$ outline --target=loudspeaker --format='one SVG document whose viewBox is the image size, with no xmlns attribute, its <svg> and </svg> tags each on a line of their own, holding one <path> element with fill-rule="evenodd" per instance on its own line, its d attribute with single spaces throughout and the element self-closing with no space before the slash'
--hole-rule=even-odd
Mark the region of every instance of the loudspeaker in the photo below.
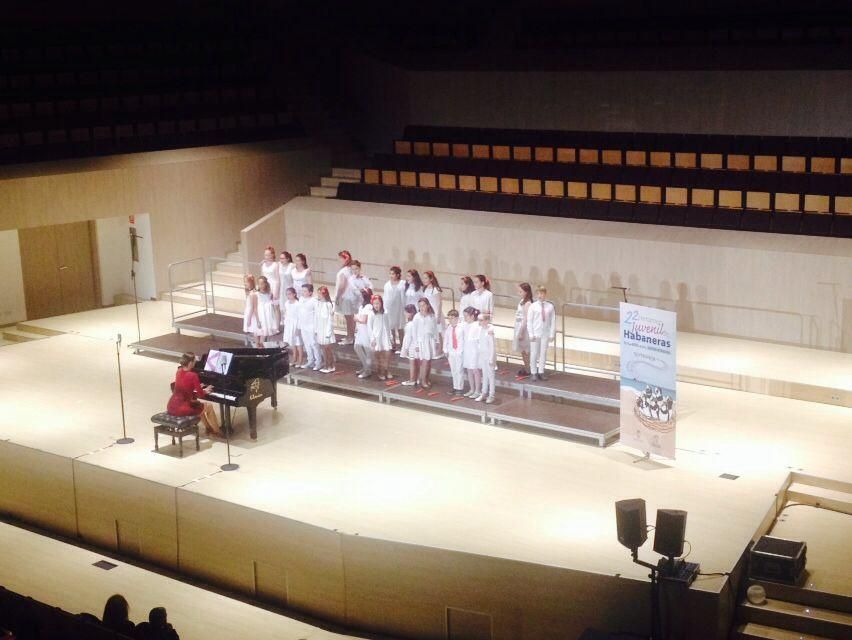
<svg viewBox="0 0 852 640">
<path fill-rule="evenodd" d="M 681 557 L 683 551 L 687 512 L 682 510 L 664 509 L 658 509 L 656 517 L 654 548 L 655 552 L 667 557 Z"/>
<path fill-rule="evenodd" d="M 647 538 L 646 513 L 645 499 L 627 499 L 615 502 L 618 539 L 621 544 L 632 550 L 636 549 L 644 544 Z"/>
</svg>

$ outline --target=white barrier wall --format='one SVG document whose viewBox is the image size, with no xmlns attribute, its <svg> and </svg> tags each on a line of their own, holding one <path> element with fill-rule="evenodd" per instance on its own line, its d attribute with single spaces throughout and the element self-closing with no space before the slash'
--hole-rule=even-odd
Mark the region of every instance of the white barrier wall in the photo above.
<svg viewBox="0 0 852 640">
<path fill-rule="evenodd" d="M 457 287 L 457 274 L 486 273 L 495 283 L 495 292 L 514 296 L 516 282 L 544 283 L 554 300 L 612 304 L 617 300 L 611 286 L 629 286 L 631 302 L 677 310 L 680 330 L 755 339 L 827 349 L 848 350 L 852 331 L 852 243 L 845 239 L 811 237 L 541 217 L 312 198 L 295 198 L 285 206 L 284 233 L 288 250 L 305 252 L 310 258 L 334 256 L 344 247 L 363 262 L 434 270 L 445 286 Z M 371 272 L 367 274 L 383 280 L 386 274 Z"/>
</svg>

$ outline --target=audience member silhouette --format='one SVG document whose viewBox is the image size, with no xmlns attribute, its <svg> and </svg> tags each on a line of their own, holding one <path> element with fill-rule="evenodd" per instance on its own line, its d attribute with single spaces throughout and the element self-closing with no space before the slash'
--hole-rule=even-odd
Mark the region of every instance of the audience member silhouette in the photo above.
<svg viewBox="0 0 852 640">
<path fill-rule="evenodd" d="M 129 606 L 127 600 L 119 594 L 115 594 L 108 599 L 105 605 L 102 621 L 103 625 L 111 630 L 128 636 L 132 636 L 134 632 L 135 626 L 129 619 Z"/>
<path fill-rule="evenodd" d="M 179 640 L 179 636 L 172 626 L 167 620 L 167 612 L 165 608 L 161 607 L 155 607 L 149 613 L 148 622 L 143 622 L 136 626 L 136 638 L 139 640 Z"/>
</svg>

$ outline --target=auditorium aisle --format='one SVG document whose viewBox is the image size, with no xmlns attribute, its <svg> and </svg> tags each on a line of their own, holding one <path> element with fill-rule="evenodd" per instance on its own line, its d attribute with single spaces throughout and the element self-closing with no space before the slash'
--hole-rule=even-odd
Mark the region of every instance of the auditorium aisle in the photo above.
<svg viewBox="0 0 852 640">
<path fill-rule="evenodd" d="M 329 640 L 355 637 L 330 632 L 241 601 L 218 594 L 24 529 L 0 522 L 0 547 L 6 551 L 0 554 L 0 586 L 72 613 L 89 612 L 100 617 L 105 600 L 115 592 L 124 595 L 130 603 L 130 618 L 137 623 L 145 620 L 150 609 L 156 606 L 166 606 L 169 619 L 183 640 L 209 640 L 241 638 L 288 640 Z M 113 569 L 105 571 L 92 564 L 104 559 L 118 565 Z M 211 545 L 211 553 L 215 553 L 215 545 Z"/>
</svg>

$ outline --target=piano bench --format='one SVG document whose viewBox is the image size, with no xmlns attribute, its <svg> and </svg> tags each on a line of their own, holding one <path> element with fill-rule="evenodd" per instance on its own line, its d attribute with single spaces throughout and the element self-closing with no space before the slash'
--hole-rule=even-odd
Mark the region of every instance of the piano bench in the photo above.
<svg viewBox="0 0 852 640">
<path fill-rule="evenodd" d="M 200 451 L 199 438 L 199 428 L 200 416 L 175 416 L 165 412 L 161 412 L 151 417 L 154 427 L 155 451 L 159 451 L 158 442 L 158 438 L 160 434 L 171 436 L 173 446 L 175 443 L 175 438 L 178 438 L 179 450 L 180 457 L 183 457 L 183 451 L 182 438 L 188 435 L 194 435 L 196 443 L 196 450 Z"/>
</svg>

